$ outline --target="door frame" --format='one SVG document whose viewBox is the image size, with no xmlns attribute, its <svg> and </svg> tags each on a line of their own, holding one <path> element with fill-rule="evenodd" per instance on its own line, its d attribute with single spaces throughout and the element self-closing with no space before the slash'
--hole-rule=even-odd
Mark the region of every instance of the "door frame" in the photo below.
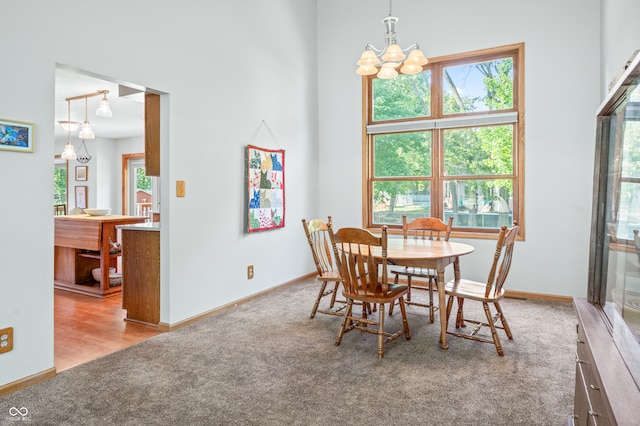
<svg viewBox="0 0 640 426">
<path fill-rule="evenodd" d="M 129 194 L 129 173 L 130 175 L 129 166 L 129 160 L 134 159 L 145 159 L 145 153 L 135 153 L 131 154 L 122 154 L 122 215 L 134 215 L 128 211 L 129 203 L 128 204 Z"/>
</svg>

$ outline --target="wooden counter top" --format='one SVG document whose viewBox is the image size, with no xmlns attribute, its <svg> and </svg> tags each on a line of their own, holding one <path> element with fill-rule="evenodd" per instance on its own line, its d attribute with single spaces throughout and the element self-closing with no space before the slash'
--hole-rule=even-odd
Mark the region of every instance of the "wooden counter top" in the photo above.
<svg viewBox="0 0 640 426">
<path fill-rule="evenodd" d="M 120 292 L 120 287 L 109 287 L 109 266 L 116 266 L 115 259 L 119 254 L 110 255 L 110 241 L 118 241 L 117 225 L 121 225 L 145 222 L 149 218 L 144 216 L 131 216 L 115 215 L 93 216 L 83 214 L 73 215 L 55 216 L 55 223 L 54 243 L 55 247 L 54 274 L 55 287 L 101 297 Z M 91 276 L 91 269 L 99 266 L 102 270 L 101 283 L 96 283 Z"/>
</svg>

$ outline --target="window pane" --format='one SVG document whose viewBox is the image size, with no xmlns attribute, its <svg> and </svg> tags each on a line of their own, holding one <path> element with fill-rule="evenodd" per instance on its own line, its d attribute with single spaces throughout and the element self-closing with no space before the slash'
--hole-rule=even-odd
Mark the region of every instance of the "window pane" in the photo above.
<svg viewBox="0 0 640 426">
<path fill-rule="evenodd" d="M 625 117 L 623 139 L 623 153 L 621 175 L 624 177 L 640 178 L 640 121 L 634 117 L 631 119 L 628 105 Z M 634 112 L 634 114 L 638 114 L 638 112 Z"/>
<path fill-rule="evenodd" d="M 66 192 L 67 188 L 67 174 L 66 161 L 64 161 L 64 164 L 56 164 L 54 170 L 54 200 L 53 204 L 66 204 L 67 200 L 67 196 Z"/>
<path fill-rule="evenodd" d="M 377 121 L 407 118 L 423 117 L 430 116 L 430 103 L 431 99 L 430 90 L 431 83 L 430 82 L 431 74 L 429 70 L 424 71 L 424 72 L 412 75 L 402 74 L 395 78 L 387 80 L 376 78 L 372 80 L 373 92 L 373 102 L 372 121 Z"/>
<path fill-rule="evenodd" d="M 513 219 L 513 181 L 509 179 L 500 179 L 498 180 L 453 180 L 444 182 L 444 218 L 454 217 L 453 227 L 471 227 L 497 229 L 504 225 L 512 227 Z"/>
<path fill-rule="evenodd" d="M 513 109 L 513 62 L 511 58 L 506 58 L 490 61 L 447 67 L 443 68 L 443 110 L 444 114 L 448 114 L 509 109 Z"/>
<path fill-rule="evenodd" d="M 431 216 L 431 194 L 429 181 L 375 181 L 373 184 L 373 203 L 372 208 L 374 224 L 391 224 L 402 225 L 402 214 L 414 217 Z"/>
<path fill-rule="evenodd" d="M 619 195 L 620 199 L 620 203 L 618 213 L 618 225 L 616 235 L 618 239 L 634 240 L 633 232 L 634 228 L 640 230 L 640 184 L 629 182 L 622 182 L 620 186 L 620 191 Z"/>
<path fill-rule="evenodd" d="M 445 176 L 467 176 L 513 174 L 513 125 L 503 125 L 501 126 L 492 126 L 471 128 L 453 129 L 443 131 L 444 139 L 444 160 Z"/>
<path fill-rule="evenodd" d="M 431 176 L 431 132 L 416 132 L 414 133 L 404 133 L 398 134 L 378 135 L 374 137 L 374 177 L 381 177 Z"/>
</svg>

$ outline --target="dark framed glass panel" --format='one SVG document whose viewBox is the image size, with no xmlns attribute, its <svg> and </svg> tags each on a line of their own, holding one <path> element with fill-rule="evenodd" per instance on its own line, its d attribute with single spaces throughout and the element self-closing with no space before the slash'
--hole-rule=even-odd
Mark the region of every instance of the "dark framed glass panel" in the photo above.
<svg viewBox="0 0 640 426">
<path fill-rule="evenodd" d="M 612 331 L 613 339 L 638 386 L 640 387 L 640 101 L 640 78 L 635 77 L 619 99 L 613 99 L 611 110 L 599 113 L 594 193 L 594 211 L 590 262 L 589 301 L 601 306 Z"/>
</svg>

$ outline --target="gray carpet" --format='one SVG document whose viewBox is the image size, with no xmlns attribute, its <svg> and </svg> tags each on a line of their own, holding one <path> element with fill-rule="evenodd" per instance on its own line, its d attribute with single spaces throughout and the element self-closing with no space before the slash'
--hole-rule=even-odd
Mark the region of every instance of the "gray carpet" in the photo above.
<svg viewBox="0 0 640 426">
<path fill-rule="evenodd" d="M 409 342 L 402 337 L 386 345 L 384 360 L 376 358 L 376 336 L 355 331 L 346 334 L 340 347 L 333 345 L 340 318 L 319 314 L 313 320 L 308 317 L 318 286 L 311 279 L 182 329 L 156 337 L 126 349 L 60 373 L 55 378 L 0 398 L 0 424 L 23 424 L 12 407 L 28 409 L 28 415 L 21 419 L 32 425 L 346 425 L 560 425 L 572 411 L 574 378 L 575 316 L 571 304 L 507 299 L 502 304 L 515 338 L 511 341 L 501 335 L 505 356 L 499 358 L 493 346 L 449 336 L 449 351 L 438 348 L 438 324 L 427 324 L 425 308 L 410 307 L 407 312 L 412 338 Z M 465 303 L 466 314 L 483 313 L 475 303 Z M 386 329 L 400 328 L 397 308 Z"/>
</svg>

